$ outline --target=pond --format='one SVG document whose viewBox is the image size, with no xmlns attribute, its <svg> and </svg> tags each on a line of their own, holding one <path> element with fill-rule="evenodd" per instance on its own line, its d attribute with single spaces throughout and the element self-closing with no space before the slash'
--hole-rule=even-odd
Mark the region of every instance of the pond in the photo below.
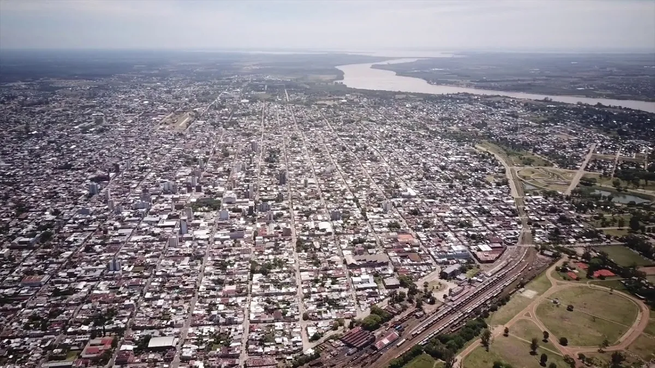
<svg viewBox="0 0 655 368">
<path fill-rule="evenodd" d="M 541 189 L 533 185 L 529 184 L 525 182 L 523 183 L 524 189 L 524 190 L 528 191 L 532 190 L 536 190 Z"/>
<path fill-rule="evenodd" d="M 650 202 L 648 199 L 643 198 L 629 194 L 623 193 L 613 193 L 608 191 L 595 189 L 591 194 L 599 194 L 603 196 L 607 196 L 612 195 L 613 197 L 612 202 L 627 204 L 633 200 L 636 204 Z"/>
</svg>

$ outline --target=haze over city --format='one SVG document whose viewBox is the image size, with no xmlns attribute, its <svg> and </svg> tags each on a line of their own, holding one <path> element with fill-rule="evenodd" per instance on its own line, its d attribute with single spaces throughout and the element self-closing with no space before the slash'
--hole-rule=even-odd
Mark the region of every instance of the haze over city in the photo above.
<svg viewBox="0 0 655 368">
<path fill-rule="evenodd" d="M 374 0 L 294 1 L 258 0 L 0 0 L 0 368 L 616 368 L 653 368 L 655 350 L 655 0 L 506 0 L 450 1 Z"/>
<path fill-rule="evenodd" d="M 1 0 L 0 5 L 0 48 L 93 49 L 292 49 L 368 51 L 398 49 L 462 50 L 583 51 L 655 51 L 655 0 L 569 0 L 431 1 L 271 1 L 117 0 L 89 0 L 83 1 L 61 0 Z"/>
</svg>

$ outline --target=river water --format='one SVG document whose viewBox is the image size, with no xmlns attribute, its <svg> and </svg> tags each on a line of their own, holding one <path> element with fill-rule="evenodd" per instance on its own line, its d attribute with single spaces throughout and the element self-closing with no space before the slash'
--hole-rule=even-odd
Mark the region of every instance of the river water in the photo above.
<svg viewBox="0 0 655 368">
<path fill-rule="evenodd" d="M 393 71 L 371 68 L 376 64 L 391 64 L 411 62 L 419 59 L 394 59 L 388 61 L 376 63 L 353 64 L 338 66 L 336 68 L 344 72 L 344 78 L 341 82 L 347 86 L 353 88 L 371 90 L 380 90 L 411 93 L 442 94 L 467 93 L 482 95 L 498 95 L 523 99 L 542 100 L 547 97 L 555 101 L 574 104 L 580 102 L 590 104 L 600 103 L 604 105 L 620 106 L 655 113 L 655 102 L 628 100 L 621 100 L 558 95 L 545 95 L 516 92 L 498 91 L 440 85 L 432 85 L 423 79 L 397 75 Z"/>
</svg>

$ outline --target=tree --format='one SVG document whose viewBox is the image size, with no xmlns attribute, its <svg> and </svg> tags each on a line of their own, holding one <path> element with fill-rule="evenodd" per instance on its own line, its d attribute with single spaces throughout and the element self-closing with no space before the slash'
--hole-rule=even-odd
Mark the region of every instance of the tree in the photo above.
<svg viewBox="0 0 655 368">
<path fill-rule="evenodd" d="M 561 337 L 559 340 L 560 345 L 565 346 L 569 345 L 568 344 L 568 339 L 565 337 Z"/>
<path fill-rule="evenodd" d="M 625 219 L 621 217 L 617 221 L 617 225 L 620 229 L 621 228 L 625 227 Z"/>
<path fill-rule="evenodd" d="M 481 339 L 482 343 L 488 353 L 489 349 L 489 348 L 491 340 L 491 331 L 488 329 L 486 329 L 482 331 Z"/>
<path fill-rule="evenodd" d="M 548 341 L 549 336 L 549 332 L 547 331 L 543 331 L 543 341 L 547 343 Z"/>
<path fill-rule="evenodd" d="M 421 298 L 417 298 L 416 302 L 415 304 L 417 309 L 420 309 L 422 306 L 423 302 Z"/>
<path fill-rule="evenodd" d="M 445 361 L 444 368 L 452 368 L 454 367 L 456 362 L 455 355 L 451 350 L 446 350 L 443 360 Z"/>
<path fill-rule="evenodd" d="M 634 231 L 636 231 L 640 229 L 640 224 L 639 217 L 635 215 L 632 215 L 629 221 L 629 227 Z"/>
<path fill-rule="evenodd" d="M 576 367 L 576 363 L 574 359 L 570 356 L 569 355 L 565 355 L 563 358 L 564 362 L 568 364 L 570 368 L 574 368 Z"/>
<path fill-rule="evenodd" d="M 557 365 L 553 362 L 551 362 L 548 367 L 549 368 L 557 368 Z"/>
<path fill-rule="evenodd" d="M 531 353 L 532 355 L 536 355 L 536 351 L 539 345 L 538 343 L 538 339 L 537 338 L 533 338 L 530 345 Z"/>
<path fill-rule="evenodd" d="M 506 338 L 509 334 L 509 329 L 510 328 L 506 327 L 504 329 L 504 335 Z"/>
<path fill-rule="evenodd" d="M 601 343 L 599 347 L 599 352 L 603 352 L 605 348 L 607 348 L 609 345 L 609 341 L 606 337 Z"/>
<path fill-rule="evenodd" d="M 621 187 L 621 183 L 620 179 L 617 178 L 613 180 L 612 183 L 613 186 L 618 189 Z"/>
<path fill-rule="evenodd" d="M 586 359 L 586 358 L 585 354 L 581 353 L 578 354 L 578 359 L 584 363 L 585 363 Z"/>
<path fill-rule="evenodd" d="M 542 366 L 546 366 L 546 363 L 548 359 L 547 355 L 544 353 L 542 353 L 540 357 L 540 363 Z"/>
<path fill-rule="evenodd" d="M 611 362 L 610 367 L 613 368 L 620 368 L 625 360 L 625 358 L 624 354 L 618 351 L 615 351 L 611 356 Z"/>
</svg>

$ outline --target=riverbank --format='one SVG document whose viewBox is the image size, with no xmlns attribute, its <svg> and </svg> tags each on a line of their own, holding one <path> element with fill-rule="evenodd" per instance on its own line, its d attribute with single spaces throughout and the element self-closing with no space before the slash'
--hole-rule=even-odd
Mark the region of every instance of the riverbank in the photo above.
<svg viewBox="0 0 655 368">
<path fill-rule="evenodd" d="M 343 72 L 343 78 L 340 82 L 350 88 L 368 90 L 382 90 L 396 92 L 432 94 L 449 94 L 466 93 L 471 94 L 505 96 L 519 99 L 542 100 L 547 99 L 557 102 L 573 104 L 582 103 L 592 105 L 601 104 L 607 106 L 616 106 L 645 111 L 655 113 L 655 102 L 651 102 L 631 100 L 620 100 L 571 96 L 544 95 L 515 92 L 498 91 L 430 84 L 424 79 L 399 75 L 393 71 L 375 68 L 374 65 L 394 64 L 411 62 L 419 59 L 393 59 L 382 62 L 343 65 L 335 67 Z"/>
</svg>

